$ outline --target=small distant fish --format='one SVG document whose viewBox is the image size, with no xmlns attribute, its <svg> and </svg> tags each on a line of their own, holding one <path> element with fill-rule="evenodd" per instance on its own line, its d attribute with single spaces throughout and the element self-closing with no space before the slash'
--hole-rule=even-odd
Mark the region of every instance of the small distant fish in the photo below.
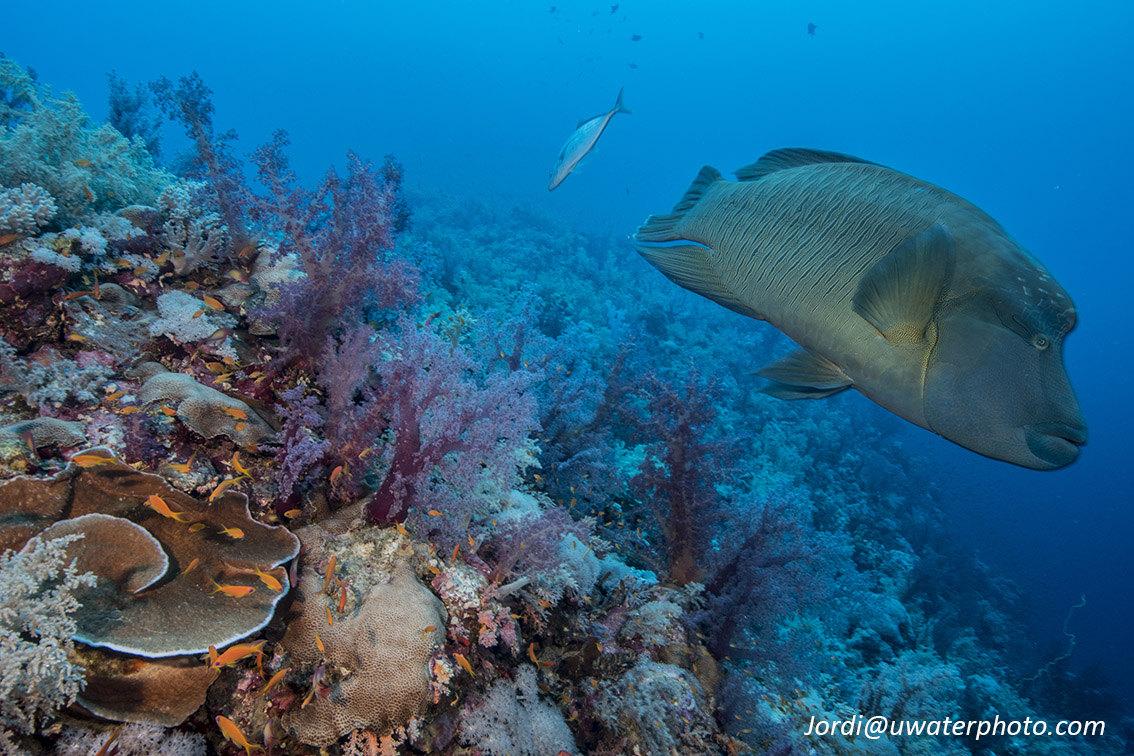
<svg viewBox="0 0 1134 756">
<path fill-rule="evenodd" d="M 704 32 L 698 32 L 698 38 L 702 40 L 704 39 Z"/>
<path fill-rule="evenodd" d="M 817 25 L 813 23 L 808 23 L 808 29 L 807 31 L 808 35 L 814 37 L 815 35 L 815 30 L 817 29 Z"/>
<path fill-rule="evenodd" d="M 240 746 L 246 750 L 246 756 L 251 756 L 251 750 L 254 746 L 248 740 L 236 724 L 230 719 L 226 717 L 218 715 L 215 719 L 225 738 Z"/>
<path fill-rule="evenodd" d="M 284 590 L 281 582 L 273 576 L 264 572 L 257 567 L 254 572 L 260 580 L 272 590 L 278 592 Z"/>
<path fill-rule="evenodd" d="M 215 310 L 224 310 L 224 305 L 220 301 L 213 297 L 208 295 L 203 295 L 203 300 L 206 305 Z"/>
<path fill-rule="evenodd" d="M 211 667 L 216 668 L 227 666 L 231 666 L 240 661 L 248 657 L 262 652 L 265 641 L 260 641 L 252 644 L 238 644 L 231 647 L 219 655 L 209 663 Z"/>
<path fill-rule="evenodd" d="M 632 113 L 623 103 L 623 89 L 620 89 L 615 105 L 610 111 L 581 121 L 565 143 L 551 172 L 549 190 L 554 190 L 571 172 L 578 164 L 594 147 L 612 118 L 617 113 Z"/>
<path fill-rule="evenodd" d="M 638 64 L 632 62 L 628 64 L 630 69 L 637 69 L 639 68 Z"/>
<path fill-rule="evenodd" d="M 221 409 L 228 415 L 235 419 L 244 420 L 248 419 L 248 416 L 246 412 L 238 408 L 225 406 Z"/>
<path fill-rule="evenodd" d="M 290 671 L 290 667 L 286 667 L 274 673 L 261 691 L 261 695 L 265 695 Z"/>
<path fill-rule="evenodd" d="M 186 532 L 193 533 L 198 532 L 206 527 L 206 524 L 203 522 L 197 522 L 190 525 Z"/>
<path fill-rule="evenodd" d="M 475 674 L 471 665 L 465 656 L 459 653 L 454 653 L 453 655 L 459 666 L 467 672 L 474 678 Z"/>
<path fill-rule="evenodd" d="M 163 499 L 157 495 L 150 495 L 145 502 L 145 506 L 149 507 L 164 517 L 176 520 L 180 522 L 185 522 L 184 512 L 173 511 Z"/>
<path fill-rule="evenodd" d="M 333 577 L 337 561 L 337 555 L 332 555 L 328 563 L 325 573 L 325 579 L 321 593 L 327 593 Z"/>
<path fill-rule="evenodd" d="M 79 167 L 88 168 L 92 166 L 92 162 L 88 159 L 84 158 L 79 158 L 74 161 L 74 164 Z"/>
<path fill-rule="evenodd" d="M 6 245 L 21 238 L 22 238 L 22 234 L 16 233 L 11 233 L 0 236 L 0 246 Z"/>
<path fill-rule="evenodd" d="M 215 588 L 211 593 L 221 592 L 227 596 L 238 598 L 250 595 L 255 592 L 255 588 L 251 586 L 229 585 L 219 584 L 214 581 Z"/>
<path fill-rule="evenodd" d="M 69 461 L 83 468 L 88 468 L 108 464 L 115 460 L 111 457 L 105 457 L 93 454 L 81 454 L 71 457 Z"/>
<path fill-rule="evenodd" d="M 187 567 L 182 570 L 181 574 L 184 575 L 190 572 L 198 566 L 200 562 L 200 558 L 194 558 Z"/>
<path fill-rule="evenodd" d="M 210 494 L 209 499 L 210 502 L 221 496 L 226 489 L 235 483 L 239 482 L 240 478 L 230 478 L 224 480 L 220 483 L 217 486 Z"/>
<path fill-rule="evenodd" d="M 219 535 L 226 535 L 235 540 L 244 539 L 244 533 L 242 529 L 233 527 L 225 527 L 219 531 Z"/>
<path fill-rule="evenodd" d="M 549 13 L 553 14 L 556 12 L 557 8 L 557 6 L 550 6 L 550 8 Z"/>
<path fill-rule="evenodd" d="M 643 37 L 638 34 L 634 34 L 630 37 L 630 41 L 635 42 L 640 41 Z"/>
<path fill-rule="evenodd" d="M 610 12 L 612 15 L 616 13 L 619 8 L 619 4 L 615 4 L 610 6 Z"/>
</svg>

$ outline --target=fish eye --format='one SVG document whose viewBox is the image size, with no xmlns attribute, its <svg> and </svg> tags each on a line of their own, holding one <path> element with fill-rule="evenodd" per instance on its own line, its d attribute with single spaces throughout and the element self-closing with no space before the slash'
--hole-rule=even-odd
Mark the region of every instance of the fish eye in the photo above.
<svg viewBox="0 0 1134 756">
<path fill-rule="evenodd" d="M 1048 336 L 1044 334 L 1035 334 L 1031 340 L 1032 345 L 1038 350 L 1045 350 L 1050 344 L 1050 340 Z"/>
</svg>

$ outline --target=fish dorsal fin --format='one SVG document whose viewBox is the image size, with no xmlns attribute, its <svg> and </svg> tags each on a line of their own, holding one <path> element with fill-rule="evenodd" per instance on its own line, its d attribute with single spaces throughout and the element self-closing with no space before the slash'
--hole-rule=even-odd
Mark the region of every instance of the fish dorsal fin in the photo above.
<svg viewBox="0 0 1134 756">
<path fill-rule="evenodd" d="M 689 210 L 697 204 L 711 185 L 724 177 L 713 166 L 703 166 L 687 191 L 674 207 L 672 214 L 664 215 L 652 215 L 648 217 L 646 223 L 636 231 L 634 242 L 657 243 L 672 242 L 682 240 L 675 227 Z"/>
<path fill-rule="evenodd" d="M 704 244 L 686 237 L 680 225 L 687 213 L 701 201 L 711 186 L 722 179 L 720 172 L 710 166 L 704 166 L 685 194 L 675 206 L 672 214 L 649 216 L 645 224 L 638 229 L 632 240 L 633 246 L 644 258 L 677 284 L 713 300 L 737 312 L 759 319 L 764 317 L 737 298 L 715 269 L 712 249 Z"/>
<path fill-rule="evenodd" d="M 955 247 L 952 237 L 943 225 L 938 224 L 907 239 L 871 267 L 860 281 L 852 301 L 854 311 L 874 326 L 887 341 L 894 343 L 918 343 L 924 340 L 926 331 L 938 303 L 951 278 L 955 256 Z"/>
<path fill-rule="evenodd" d="M 803 349 L 799 349 L 759 370 L 756 374 L 773 382 L 760 391 L 782 399 L 822 398 L 839 392 L 851 386 L 853 382 L 838 365 L 823 357 Z"/>
<path fill-rule="evenodd" d="M 873 165 L 880 164 L 842 153 L 804 148 L 787 148 L 771 151 L 754 163 L 739 169 L 735 172 L 738 181 L 745 182 L 758 180 L 773 172 L 802 166 L 825 163 L 859 163 Z"/>
</svg>

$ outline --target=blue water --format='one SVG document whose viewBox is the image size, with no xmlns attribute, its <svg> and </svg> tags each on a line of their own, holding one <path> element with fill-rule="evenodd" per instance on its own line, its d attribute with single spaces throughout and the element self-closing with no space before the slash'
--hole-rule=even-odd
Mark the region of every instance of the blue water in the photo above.
<svg viewBox="0 0 1134 756">
<path fill-rule="evenodd" d="M 309 181 L 351 149 L 374 158 L 392 152 L 406 165 L 409 182 L 521 204 L 588 230 L 629 235 L 648 213 L 668 210 L 704 163 L 731 171 L 777 146 L 811 146 L 856 154 L 940 184 L 985 208 L 1046 265 L 1077 302 L 1081 324 L 1067 341 L 1066 361 L 1090 428 L 1090 441 L 1078 462 L 1063 471 L 1039 473 L 982 458 L 913 429 L 907 443 L 932 459 L 961 533 L 995 568 L 1021 585 L 1029 596 L 1032 637 L 1040 648 L 1057 647 L 1066 610 L 1085 593 L 1088 602 L 1071 621 L 1078 642 L 1072 665 L 1100 664 L 1123 692 L 1134 697 L 1134 649 L 1130 639 L 1134 468 L 1128 436 L 1133 427 L 1130 290 L 1134 282 L 1129 223 L 1134 202 L 1134 45 L 1134 4 L 1127 2 L 875 2 L 689 3 L 623 0 L 613 15 L 608 2 L 504 2 L 95 4 L 56 1 L 47 9 L 19 2 L 4 8 L 0 48 L 57 90 L 72 89 L 95 119 L 105 117 L 106 71 L 134 82 L 198 71 L 213 90 L 219 128 L 235 128 L 245 150 L 266 140 L 276 127 L 290 131 L 295 167 Z M 609 109 L 620 86 L 634 115 L 615 117 L 595 154 L 553 194 L 545 189 L 551 163 L 578 119 Z"/>
</svg>

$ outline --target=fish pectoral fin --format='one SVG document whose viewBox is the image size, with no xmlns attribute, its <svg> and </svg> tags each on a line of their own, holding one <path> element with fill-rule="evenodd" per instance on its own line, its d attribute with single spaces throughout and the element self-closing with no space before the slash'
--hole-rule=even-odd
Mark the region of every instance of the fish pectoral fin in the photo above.
<svg viewBox="0 0 1134 756">
<path fill-rule="evenodd" d="M 803 349 L 799 349 L 757 371 L 756 374 L 771 381 L 769 385 L 760 390 L 764 393 L 783 399 L 823 398 L 849 388 L 853 382 L 838 365 L 823 357 Z"/>
<path fill-rule="evenodd" d="M 875 264 L 864 274 L 852 299 L 853 310 L 874 326 L 885 339 L 892 343 L 919 343 L 924 341 L 926 330 L 952 275 L 955 257 L 955 247 L 952 237 L 943 225 L 938 224 L 907 239 Z"/>
<path fill-rule="evenodd" d="M 859 163 L 873 165 L 879 164 L 846 154 L 828 151 L 803 148 L 786 148 L 772 151 L 764 155 L 756 162 L 738 169 L 735 173 L 738 181 L 745 182 L 755 181 L 777 171 L 809 165 L 825 163 Z"/>
</svg>

